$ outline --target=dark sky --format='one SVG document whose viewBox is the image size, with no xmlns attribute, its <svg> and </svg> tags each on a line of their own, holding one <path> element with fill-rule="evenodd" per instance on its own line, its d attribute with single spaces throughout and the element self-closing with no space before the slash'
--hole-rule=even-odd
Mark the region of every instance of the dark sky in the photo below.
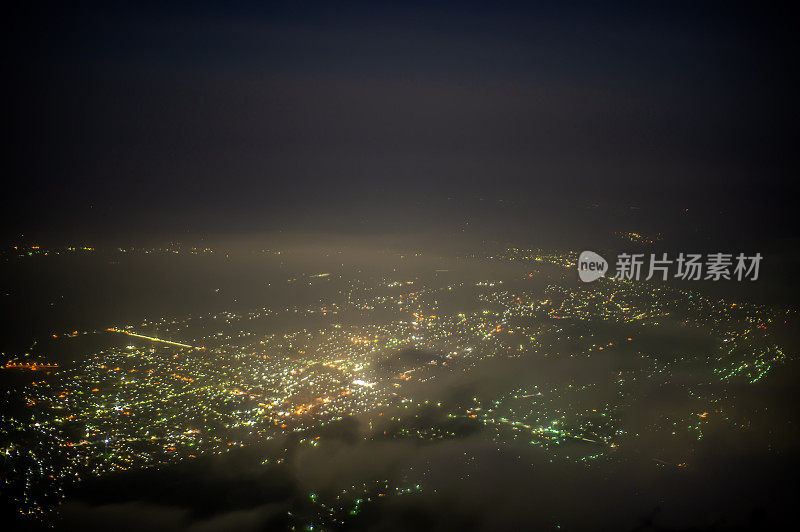
<svg viewBox="0 0 800 532">
<path fill-rule="evenodd" d="M 32 236 L 94 237 L 179 232 L 245 232 L 324 227 L 343 232 L 395 230 L 399 227 L 455 229 L 470 219 L 491 219 L 479 197 L 501 210 L 499 199 L 518 202 L 514 224 L 539 216 L 552 219 L 581 217 L 586 205 L 599 204 L 607 213 L 637 205 L 663 216 L 689 208 L 736 218 L 754 217 L 769 231 L 785 230 L 796 189 L 797 150 L 796 43 L 794 13 L 758 4 L 672 2 L 651 5 L 447 3 L 382 5 L 296 2 L 273 6 L 195 2 L 179 8 L 119 2 L 103 6 L 76 2 L 54 8 L 36 2 L 3 13 L 7 149 L 3 210 L 5 237 Z"/>
</svg>

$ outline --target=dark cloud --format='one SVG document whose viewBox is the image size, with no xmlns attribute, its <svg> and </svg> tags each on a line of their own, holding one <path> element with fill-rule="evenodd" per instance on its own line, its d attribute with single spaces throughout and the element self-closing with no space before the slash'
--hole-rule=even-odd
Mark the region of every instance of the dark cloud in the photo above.
<svg viewBox="0 0 800 532">
<path fill-rule="evenodd" d="M 642 431 L 612 457 L 586 462 L 565 459 L 564 454 L 591 452 L 591 444 L 567 446 L 555 453 L 524 443 L 495 443 L 489 426 L 452 419 L 433 404 L 388 412 L 368 425 L 354 417 L 220 456 L 199 459 L 152 471 L 126 472 L 90 481 L 67 498 L 61 527 L 95 527 L 121 523 L 122 529 L 227 530 L 281 529 L 289 525 L 289 516 L 314 516 L 307 499 L 312 492 L 323 498 L 386 482 L 392 485 L 423 486 L 423 491 L 375 498 L 356 516 L 348 517 L 348 528 L 370 530 L 485 530 L 535 528 L 642 530 L 768 529 L 796 518 L 790 504 L 797 491 L 792 482 L 800 464 L 795 458 L 797 428 L 785 422 L 796 417 L 790 398 L 795 364 L 788 364 L 785 372 L 769 374 L 759 388 L 727 386 L 731 406 L 725 417 L 706 424 L 703 439 L 685 439 L 654 430 L 653 422 L 692 409 L 696 401 L 682 388 L 666 390 L 655 381 L 637 386 L 637 399 L 620 414 L 628 431 Z M 544 366 L 515 360 L 475 368 L 469 386 L 444 377 L 433 385 L 441 399 L 455 404 L 463 398 L 465 388 L 483 397 L 523 384 L 529 386 L 568 381 L 577 387 L 594 382 L 600 390 L 577 394 L 561 393 L 562 407 L 579 408 L 574 401 L 601 404 L 614 383 L 602 384 L 616 375 L 620 360 L 631 355 L 622 352 L 577 371 L 583 364 L 561 360 L 546 361 Z M 284 456 L 280 465 L 262 465 L 264 457 Z M 752 420 L 746 429 L 731 430 L 744 417 Z M 762 453 L 767 439 L 774 442 L 773 453 Z M 689 460 L 689 468 L 674 467 L 680 459 Z M 442 434 L 443 438 L 418 437 L 414 434 Z M 760 421 L 751 412 L 763 411 Z"/>
<path fill-rule="evenodd" d="M 128 486 L 138 474 L 124 473 L 116 479 L 100 479 L 106 502 L 99 502 L 97 493 L 85 492 L 64 504 L 62 527 L 114 527 L 122 529 L 225 530 L 279 529 L 286 526 L 286 510 L 299 512 L 311 492 L 325 494 L 381 479 L 424 483 L 424 493 L 377 499 L 349 524 L 353 529 L 400 530 L 410 527 L 423 530 L 490 530 L 519 528 L 607 529 L 628 530 L 746 529 L 753 526 L 772 527 L 794 518 L 790 502 L 796 490 L 780 483 L 797 473 L 798 462 L 752 452 L 744 440 L 727 432 L 718 437 L 713 434 L 700 444 L 692 469 L 659 469 L 650 457 L 632 454 L 622 461 L 585 464 L 563 461 L 531 446 L 499 445 L 478 436 L 421 444 L 407 440 L 366 439 L 351 443 L 323 438 L 319 446 L 298 448 L 284 466 L 292 472 L 290 495 L 276 502 L 274 495 L 257 490 L 232 507 L 229 502 L 258 483 L 274 483 L 275 468 L 262 469 L 245 455 L 233 455 L 143 474 L 141 485 L 127 494 L 118 492 L 117 486 Z M 179 471 L 181 479 L 196 468 L 196 479 L 176 487 L 167 480 Z M 246 488 L 236 487 L 231 495 L 229 478 L 241 479 Z M 164 482 L 183 493 L 176 497 L 160 487 Z M 156 493 L 140 499 L 145 484 Z"/>
</svg>

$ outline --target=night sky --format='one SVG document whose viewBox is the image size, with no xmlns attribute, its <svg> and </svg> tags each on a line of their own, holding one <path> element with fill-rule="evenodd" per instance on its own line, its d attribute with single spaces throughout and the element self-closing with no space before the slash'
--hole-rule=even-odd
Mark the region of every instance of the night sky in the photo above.
<svg viewBox="0 0 800 532">
<path fill-rule="evenodd" d="M 471 222 L 494 230 L 583 217 L 587 206 L 598 205 L 606 219 L 635 205 L 667 220 L 688 208 L 711 221 L 724 211 L 727 225 L 747 229 L 785 233 L 796 191 L 797 83 L 795 19 L 788 10 L 730 3 L 593 4 L 401 3 L 397 5 L 297 3 L 283 5 L 194 3 L 176 7 L 122 2 L 52 6 L 21 4 L 4 12 L 7 157 L 3 201 L 5 238 L 127 238 L 144 235 L 230 233 L 325 228 L 346 233 L 439 229 L 448 232 Z M 515 212 L 507 217 L 501 207 L 515 201 Z"/>
</svg>

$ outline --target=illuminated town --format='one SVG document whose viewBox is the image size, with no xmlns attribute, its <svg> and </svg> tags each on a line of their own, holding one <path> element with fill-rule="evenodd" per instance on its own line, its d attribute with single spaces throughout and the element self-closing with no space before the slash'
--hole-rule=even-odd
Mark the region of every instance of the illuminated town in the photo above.
<svg viewBox="0 0 800 532">
<path fill-rule="evenodd" d="M 741 385 L 754 387 L 788 361 L 777 333 L 795 316 L 793 310 L 708 298 L 682 285 L 603 279 L 589 286 L 575 282 L 575 253 L 511 248 L 502 252 L 462 259 L 513 268 L 504 278 L 468 278 L 443 268 L 415 275 L 377 276 L 330 272 L 305 272 L 280 281 L 290 290 L 317 286 L 335 293 L 312 304 L 145 319 L 134 323 L 101 323 L 94 331 L 53 331 L 43 348 L 7 359 L 1 372 L 27 377 L 19 388 L 9 388 L 0 422 L 3 456 L 2 493 L 26 519 L 56 523 L 65 491 L 87 480 L 123 471 L 148 469 L 256 447 L 262 468 L 278 467 L 299 448 L 326 446 L 326 428 L 355 419 L 360 425 L 357 438 L 367 441 L 437 441 L 479 436 L 499 451 L 521 445 L 538 448 L 553 460 L 585 464 L 589 469 L 644 454 L 654 468 L 683 469 L 695 466 L 695 448 L 709 426 L 737 432 L 752 421 L 737 402 Z M 378 500 L 437 490 L 437 481 L 424 469 L 412 467 L 391 478 L 374 477 L 333 491 L 310 491 L 304 504 L 287 512 L 286 521 L 297 530 L 336 528 L 357 519 L 361 510 Z M 48 360 L 48 348 L 80 340 L 104 345 L 72 361 Z M 672 400 L 656 414 L 643 420 L 636 412 L 638 401 L 668 390 Z M 468 394 L 442 393 L 456 383 L 486 378 L 495 375 L 491 384 Z M 269 440 L 281 444 L 264 450 Z"/>
</svg>

